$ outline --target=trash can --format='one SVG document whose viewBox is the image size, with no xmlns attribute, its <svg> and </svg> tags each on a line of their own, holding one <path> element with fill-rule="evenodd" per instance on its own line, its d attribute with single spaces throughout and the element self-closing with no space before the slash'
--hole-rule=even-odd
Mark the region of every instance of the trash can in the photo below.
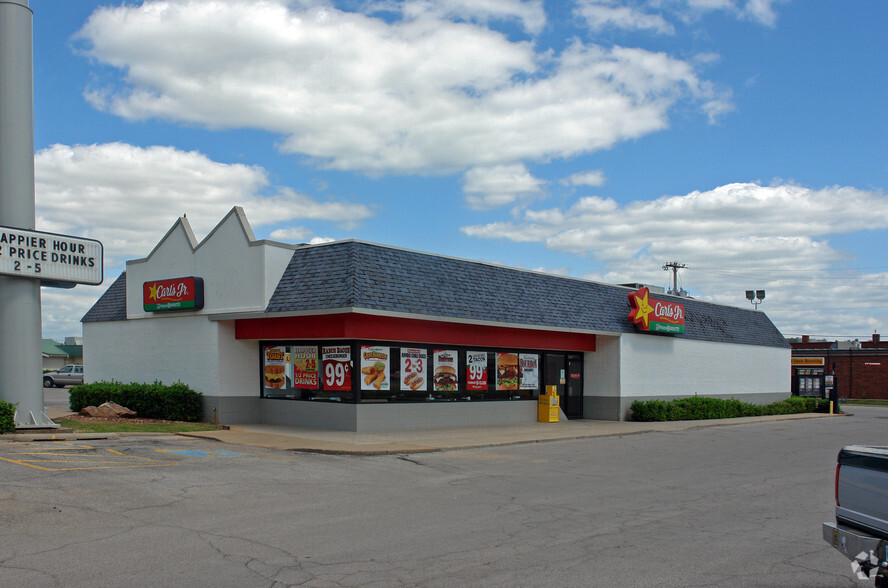
<svg viewBox="0 0 888 588">
<path fill-rule="evenodd" d="M 546 393 L 541 395 L 538 400 L 538 422 L 559 422 L 559 397 L 557 393 L 557 386 L 546 386 Z"/>
</svg>

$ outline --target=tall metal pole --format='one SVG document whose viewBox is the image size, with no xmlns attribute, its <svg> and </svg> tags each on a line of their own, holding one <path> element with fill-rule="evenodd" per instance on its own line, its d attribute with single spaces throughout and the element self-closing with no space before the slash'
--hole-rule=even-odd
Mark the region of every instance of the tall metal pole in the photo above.
<svg viewBox="0 0 888 588">
<path fill-rule="evenodd" d="M 35 228 L 35 197 L 34 168 L 32 27 L 33 15 L 27 0 L 0 0 L 0 225 L 31 230 Z M 56 425 L 43 413 L 40 281 L 35 279 L 0 275 L 0 399 L 17 404 L 15 422 L 16 428 L 36 428 Z"/>
</svg>

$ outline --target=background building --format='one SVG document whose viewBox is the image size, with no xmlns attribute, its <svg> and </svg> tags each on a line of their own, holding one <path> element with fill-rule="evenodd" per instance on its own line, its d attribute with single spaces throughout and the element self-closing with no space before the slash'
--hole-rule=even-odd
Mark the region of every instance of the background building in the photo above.
<svg viewBox="0 0 888 588">
<path fill-rule="evenodd" d="M 812 341 L 809 336 L 803 336 L 801 342 L 792 342 L 792 390 L 794 395 L 809 396 L 823 396 L 826 376 L 833 374 L 840 398 L 861 399 L 888 399 L 888 343 L 881 341 L 879 334 L 873 334 L 870 341 Z"/>
<path fill-rule="evenodd" d="M 43 371 L 47 371 L 56 370 L 68 364 L 78 363 L 82 363 L 83 359 L 82 337 L 66 337 L 65 343 L 59 343 L 51 339 L 42 339 L 42 345 Z"/>
</svg>

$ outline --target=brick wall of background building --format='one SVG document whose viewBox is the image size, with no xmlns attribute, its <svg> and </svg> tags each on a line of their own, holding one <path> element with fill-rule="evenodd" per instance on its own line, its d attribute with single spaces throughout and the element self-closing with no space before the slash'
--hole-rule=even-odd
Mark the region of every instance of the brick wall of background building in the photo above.
<svg viewBox="0 0 888 588">
<path fill-rule="evenodd" d="M 834 373 L 838 388 L 840 398 L 867 399 L 888 399 L 888 342 L 882 342 L 878 334 L 874 334 L 871 341 L 861 341 L 857 349 L 837 349 L 838 342 L 822 341 L 812 342 L 807 336 L 800 342 L 792 343 L 793 357 L 824 357 L 824 374 Z"/>
</svg>

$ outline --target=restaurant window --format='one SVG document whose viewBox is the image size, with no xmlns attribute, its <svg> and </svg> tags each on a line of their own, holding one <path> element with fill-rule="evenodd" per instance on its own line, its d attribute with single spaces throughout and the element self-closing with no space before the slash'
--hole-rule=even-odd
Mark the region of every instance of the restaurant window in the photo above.
<svg viewBox="0 0 888 588">
<path fill-rule="evenodd" d="M 539 351 L 514 349 L 491 349 L 454 346 L 378 343 L 369 341 L 303 342 L 261 343 L 263 378 L 260 394 L 266 398 L 338 402 L 378 403 L 387 402 L 455 402 L 505 400 L 532 400 L 539 397 L 544 368 Z"/>
<path fill-rule="evenodd" d="M 323 345 L 308 344 L 278 345 L 262 345 L 263 375 L 262 396 L 268 398 L 340 402 L 352 402 L 354 398 L 352 379 L 353 363 L 351 357 L 351 346 L 347 344 Z"/>
</svg>

